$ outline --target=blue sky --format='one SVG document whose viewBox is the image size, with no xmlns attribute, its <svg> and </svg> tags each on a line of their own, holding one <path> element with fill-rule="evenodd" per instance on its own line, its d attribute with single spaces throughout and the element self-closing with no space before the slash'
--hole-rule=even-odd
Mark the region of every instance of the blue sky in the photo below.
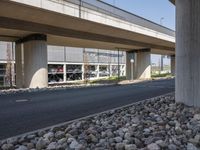
<svg viewBox="0 0 200 150">
<path fill-rule="evenodd" d="M 175 28 L 175 7 L 167 0 L 101 0 L 103 1 L 112 4 L 112 6 L 115 1 L 115 6 L 121 8 L 125 10 L 133 13 L 137 15 L 152 21 L 159 24 L 161 23 L 162 25 L 174 30 Z M 160 19 L 163 18 L 165 19 Z M 161 20 L 163 21 L 160 21 Z"/>
<path fill-rule="evenodd" d="M 147 19 L 159 24 L 161 24 L 166 27 L 174 30 L 175 28 L 175 7 L 167 0 L 102 0 L 102 1 L 109 3 L 113 5 L 114 4 L 115 6 L 130 12 Z M 158 55 L 152 55 L 152 63 L 154 63 L 158 64 L 160 56 Z M 165 58 L 164 62 L 165 64 L 169 64 L 169 60 Z"/>
</svg>

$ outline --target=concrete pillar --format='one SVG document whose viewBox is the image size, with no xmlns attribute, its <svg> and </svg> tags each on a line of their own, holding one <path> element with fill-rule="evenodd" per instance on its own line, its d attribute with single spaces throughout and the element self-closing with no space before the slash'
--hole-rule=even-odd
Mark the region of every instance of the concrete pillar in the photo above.
<svg viewBox="0 0 200 150">
<path fill-rule="evenodd" d="M 82 64 L 82 80 L 84 80 L 85 71 L 84 66 L 84 64 Z"/>
<path fill-rule="evenodd" d="M 126 63 L 124 66 L 124 76 L 126 76 Z"/>
<path fill-rule="evenodd" d="M 109 68 L 109 77 L 112 77 L 112 65 L 110 63 Z"/>
<path fill-rule="evenodd" d="M 27 88 L 43 88 L 48 86 L 48 79 L 47 60 L 47 48 L 46 35 L 34 34 L 23 39 L 22 41 L 24 44 L 24 87 Z"/>
<path fill-rule="evenodd" d="M 97 77 L 98 79 L 100 76 L 100 69 L 99 71 L 100 65 L 98 64 L 96 69 Z"/>
<path fill-rule="evenodd" d="M 120 65 L 120 78 L 122 75 L 122 71 L 123 73 L 122 69 L 122 65 Z"/>
<path fill-rule="evenodd" d="M 12 85 L 16 85 L 15 78 L 15 64 L 16 63 L 12 62 L 11 67 L 11 74 L 12 78 L 11 76 L 12 80 Z"/>
<path fill-rule="evenodd" d="M 176 0 L 176 89 L 176 100 L 177 102 L 181 102 L 187 105 L 192 106 L 196 106 L 200 107 L 200 14 L 200 0 Z"/>
<path fill-rule="evenodd" d="M 66 64 L 63 64 L 63 82 L 67 82 L 66 67 Z"/>
<path fill-rule="evenodd" d="M 23 88 L 24 83 L 23 72 L 23 44 L 19 43 L 16 43 L 15 46 L 15 58 L 16 74 L 16 87 L 19 88 Z"/>
<path fill-rule="evenodd" d="M 150 54 L 151 54 L 149 49 L 145 50 L 136 50 L 132 52 L 127 52 L 126 67 L 126 75 L 128 80 L 139 79 L 143 80 L 144 79 L 150 79 L 151 77 L 151 59 Z"/>
<path fill-rule="evenodd" d="M 175 55 L 171 55 L 171 75 L 174 76 L 175 76 Z"/>
<path fill-rule="evenodd" d="M 150 79 L 151 77 L 151 54 L 150 50 L 146 49 L 148 50 L 140 51 L 138 51 L 137 56 L 137 77 L 135 78 L 140 79 Z"/>
</svg>

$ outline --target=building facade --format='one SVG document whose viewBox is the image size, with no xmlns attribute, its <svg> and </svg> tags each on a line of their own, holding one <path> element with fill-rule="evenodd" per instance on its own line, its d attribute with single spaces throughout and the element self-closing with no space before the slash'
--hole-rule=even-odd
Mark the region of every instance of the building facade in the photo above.
<svg viewBox="0 0 200 150">
<path fill-rule="evenodd" d="M 108 77 L 114 76 L 118 76 L 118 70 L 120 76 L 126 76 L 126 68 L 125 64 L 126 60 L 126 53 L 122 51 L 115 51 L 96 49 L 80 48 L 70 47 L 52 46 L 48 46 L 48 77 L 49 83 L 63 83 L 75 81 L 79 80 L 90 79 L 90 80 Z M 15 85 L 15 47 L 13 43 L 0 42 L 0 86 L 9 86 L 10 84 Z"/>
</svg>

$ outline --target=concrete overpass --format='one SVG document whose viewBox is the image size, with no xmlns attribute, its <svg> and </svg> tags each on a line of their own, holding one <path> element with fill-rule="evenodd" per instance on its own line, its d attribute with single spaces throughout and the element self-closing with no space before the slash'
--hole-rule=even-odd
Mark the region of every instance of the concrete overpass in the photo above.
<svg viewBox="0 0 200 150">
<path fill-rule="evenodd" d="M 175 54 L 175 32 L 171 30 L 142 18 L 102 2 L 91 0 L 9 0 L 0 0 L 0 40 L 11 41 L 16 42 L 16 61 L 17 83 L 18 87 L 47 87 L 47 54 L 46 50 L 47 44 L 68 46 L 109 49 L 118 49 L 127 51 L 127 79 L 133 78 L 131 75 L 131 67 L 130 60 L 134 59 L 134 66 L 135 78 L 150 78 L 150 53 L 173 55 Z"/>
</svg>

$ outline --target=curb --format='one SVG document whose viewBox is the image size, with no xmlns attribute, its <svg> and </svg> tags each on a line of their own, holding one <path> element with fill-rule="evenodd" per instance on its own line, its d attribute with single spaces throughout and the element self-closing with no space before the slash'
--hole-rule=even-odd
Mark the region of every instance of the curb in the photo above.
<svg viewBox="0 0 200 150">
<path fill-rule="evenodd" d="M 100 87 L 109 86 L 118 85 L 116 84 L 95 84 L 97 85 L 93 84 L 95 85 L 90 85 L 76 86 L 66 87 L 68 86 L 64 87 L 57 87 L 49 88 L 33 89 L 27 89 L 29 88 L 25 89 L 18 90 L 12 89 L 15 91 L 8 91 L 0 90 L 0 96 L 3 95 L 13 94 L 26 93 L 32 93 L 39 92 L 50 91 L 55 90 L 53 91 L 62 90 L 74 89 L 79 88 L 79 89 L 84 88 Z"/>
</svg>

